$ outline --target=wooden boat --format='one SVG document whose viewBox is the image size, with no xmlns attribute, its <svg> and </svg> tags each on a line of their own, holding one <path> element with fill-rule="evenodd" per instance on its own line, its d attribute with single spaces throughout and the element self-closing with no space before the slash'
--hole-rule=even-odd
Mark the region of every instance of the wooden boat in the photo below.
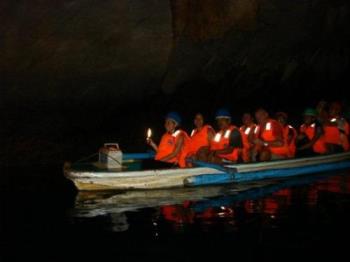
<svg viewBox="0 0 350 262">
<path fill-rule="evenodd" d="M 152 155 L 146 154 L 127 154 L 123 156 L 123 167 L 120 169 L 107 169 L 99 163 L 89 163 L 65 164 L 64 169 L 64 174 L 68 179 L 72 180 L 78 190 L 84 191 L 101 190 L 120 190 L 143 189 L 157 189 L 178 187 L 212 185 L 269 179 L 280 178 L 350 168 L 350 152 L 314 157 L 247 164 L 230 164 L 218 165 L 199 162 L 195 162 L 196 167 L 182 169 L 178 168 L 158 169 L 145 170 L 142 166 L 143 161 L 152 157 Z"/>
</svg>

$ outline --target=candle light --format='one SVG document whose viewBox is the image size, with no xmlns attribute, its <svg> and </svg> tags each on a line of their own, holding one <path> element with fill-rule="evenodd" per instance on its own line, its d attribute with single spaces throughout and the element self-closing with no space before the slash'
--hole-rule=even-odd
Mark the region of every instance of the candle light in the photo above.
<svg viewBox="0 0 350 262">
<path fill-rule="evenodd" d="M 152 130 L 149 128 L 148 127 L 147 134 L 147 139 L 151 138 L 152 134 Z"/>
</svg>

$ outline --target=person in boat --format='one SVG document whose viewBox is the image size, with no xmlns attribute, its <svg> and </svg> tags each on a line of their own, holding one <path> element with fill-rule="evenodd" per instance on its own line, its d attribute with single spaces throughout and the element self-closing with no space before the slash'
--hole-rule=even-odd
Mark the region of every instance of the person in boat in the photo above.
<svg viewBox="0 0 350 262">
<path fill-rule="evenodd" d="M 179 126 L 181 123 L 181 118 L 179 114 L 175 112 L 169 112 L 166 117 L 164 126 L 166 130 L 165 134 L 162 137 L 159 145 L 157 146 L 151 138 L 147 138 L 147 143 L 156 151 L 155 160 L 173 164 L 182 167 L 186 167 L 185 157 L 188 149 L 189 141 L 189 137 L 186 132 L 180 129 Z"/>
<path fill-rule="evenodd" d="M 324 124 L 325 140 L 328 149 L 330 153 L 337 153 L 342 152 L 349 151 L 350 148 L 349 143 L 349 124 L 346 120 L 342 115 L 342 107 L 341 103 L 337 102 L 333 102 L 329 108 L 329 116 L 327 120 Z"/>
<path fill-rule="evenodd" d="M 329 110 L 328 107 L 328 102 L 324 100 L 320 100 L 317 104 L 316 108 L 317 114 L 317 121 L 322 124 L 323 124 L 327 122 L 329 118 L 329 113 L 328 115 Z"/>
<path fill-rule="evenodd" d="M 195 159 L 199 159 L 198 155 L 203 154 L 200 152 L 207 152 L 209 148 L 210 144 L 210 143 L 214 137 L 215 133 L 214 129 L 209 125 L 205 124 L 204 117 L 201 113 L 197 113 L 195 116 L 194 121 L 195 128 L 192 130 L 190 140 L 188 152 L 187 157 L 191 157 Z"/>
<path fill-rule="evenodd" d="M 318 115 L 318 111 L 312 108 L 307 108 L 304 112 L 304 123 L 300 126 L 299 133 L 297 137 L 297 157 L 303 157 L 316 155 L 327 154 L 327 149 L 325 141 L 323 127 L 317 117 Z"/>
<path fill-rule="evenodd" d="M 288 150 L 285 145 L 285 141 L 283 137 L 283 128 L 281 124 L 277 121 L 271 118 L 266 110 L 261 108 L 256 111 L 255 115 L 258 125 L 255 131 L 256 137 L 254 141 L 255 150 L 256 158 L 260 161 L 266 161 L 284 159 L 288 157 Z"/>
<path fill-rule="evenodd" d="M 243 147 L 242 137 L 239 128 L 231 124 L 231 116 L 230 112 L 226 109 L 221 109 L 216 112 L 215 118 L 220 131 L 216 133 L 214 137 L 211 141 L 209 150 L 204 158 L 200 159 L 201 160 L 213 163 L 221 164 L 226 161 L 233 162 L 242 162 L 242 158 L 241 154 Z"/>
<path fill-rule="evenodd" d="M 288 117 L 287 113 L 283 112 L 279 112 L 275 114 L 275 119 L 282 125 L 283 129 L 283 135 L 285 146 L 287 147 L 288 151 L 288 157 L 290 158 L 294 158 L 296 153 L 296 144 L 297 132 L 295 128 L 289 124 L 288 123 Z"/>
<path fill-rule="evenodd" d="M 256 126 L 253 116 L 249 113 L 244 113 L 242 117 L 242 121 L 243 125 L 240 127 L 241 135 L 242 133 L 243 147 L 242 157 L 244 161 L 245 162 L 251 162 L 252 160 L 252 156 L 253 142 L 255 138 L 255 133 L 254 133 Z"/>
</svg>

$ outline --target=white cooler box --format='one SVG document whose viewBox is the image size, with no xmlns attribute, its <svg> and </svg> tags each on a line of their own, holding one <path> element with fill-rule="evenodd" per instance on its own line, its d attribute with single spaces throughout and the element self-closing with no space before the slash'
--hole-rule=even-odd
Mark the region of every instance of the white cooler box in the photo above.
<svg viewBox="0 0 350 262">
<path fill-rule="evenodd" d="M 104 145 L 104 149 L 99 151 L 99 162 L 104 165 L 108 168 L 115 169 L 122 168 L 122 152 L 119 148 L 118 144 L 116 143 L 105 143 Z"/>
</svg>

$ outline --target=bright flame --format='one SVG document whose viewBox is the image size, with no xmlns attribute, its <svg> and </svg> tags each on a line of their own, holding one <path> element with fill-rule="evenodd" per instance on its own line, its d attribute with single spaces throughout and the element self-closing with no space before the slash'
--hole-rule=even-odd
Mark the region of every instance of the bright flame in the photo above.
<svg viewBox="0 0 350 262">
<path fill-rule="evenodd" d="M 150 138 L 152 135 L 152 130 L 149 128 L 148 127 L 147 134 L 147 138 Z"/>
</svg>

